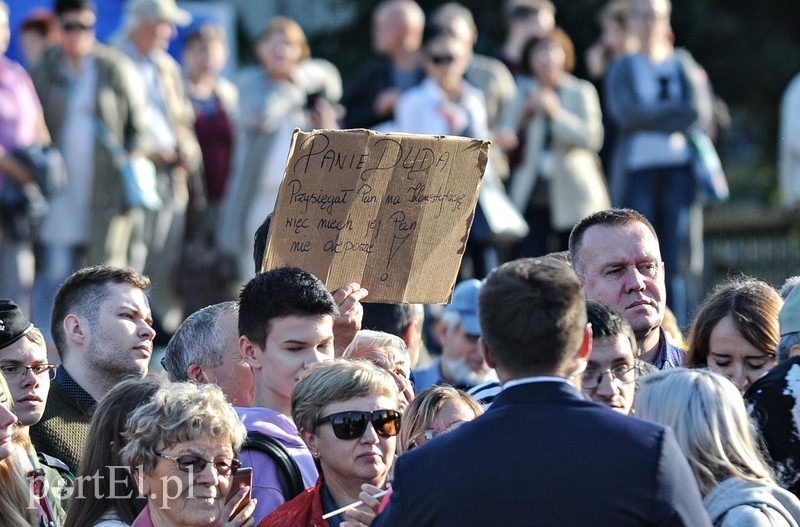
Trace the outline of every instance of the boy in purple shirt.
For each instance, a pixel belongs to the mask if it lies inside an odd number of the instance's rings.
[[[252,408],[237,410],[249,432],[256,431],[276,439],[283,444],[299,467],[305,487],[313,487],[318,475],[314,461],[291,418],[291,393],[301,374],[310,364],[334,358],[333,320],[338,314],[338,309],[332,296],[317,277],[298,268],[284,267],[259,274],[246,284],[240,295],[239,330],[241,355],[253,370],[255,392]],[[244,448],[240,454],[244,465],[253,467],[252,495],[259,500],[253,517],[256,524],[289,498],[287,483],[272,458],[262,451]]]

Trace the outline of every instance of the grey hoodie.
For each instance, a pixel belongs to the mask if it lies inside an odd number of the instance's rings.
[[[800,501],[791,493],[775,485],[763,483],[752,483],[737,477],[731,477],[723,482],[704,498],[704,505],[714,526],[719,527],[798,527],[800,523]]]

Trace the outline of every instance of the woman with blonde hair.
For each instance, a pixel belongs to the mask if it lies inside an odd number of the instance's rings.
[[[398,437],[398,454],[401,454],[459,426],[474,419],[483,414],[483,409],[476,399],[468,394],[449,385],[432,386],[420,392],[405,411],[403,424]]]
[[[636,415],[671,427],[688,461],[704,499],[704,505],[715,527],[797,527],[800,520],[800,501],[792,494],[776,485],[772,472],[760,452],[754,429],[749,419],[744,403],[735,386],[721,375],[706,370],[681,368],[659,372],[642,378],[635,402]]]
[[[0,373],[0,517],[4,525],[25,526],[36,526],[38,518],[36,507],[31,507],[31,496],[25,468],[22,464],[19,456],[23,455],[24,449],[18,443],[20,437],[16,435],[17,429],[17,416],[11,411],[12,399],[4,376]]]
[[[400,427],[399,394],[395,381],[386,371],[365,360],[351,361],[339,359],[312,365],[295,387],[292,394],[292,416],[303,439],[320,467],[320,477],[315,485],[279,507],[259,523],[259,527],[333,527],[350,518],[368,525],[374,515],[370,507],[378,505],[374,498],[366,496],[366,488],[374,494],[384,488],[395,457],[395,441]],[[366,502],[354,510],[343,513],[340,508],[360,500]]]
[[[753,382],[777,364],[777,347],[780,337],[778,318],[783,302],[777,291],[767,283],[753,278],[736,278],[718,286],[704,301],[698,310],[692,323],[688,340],[689,348],[684,360],[684,366],[692,368],[707,368],[730,379],[743,394]]]

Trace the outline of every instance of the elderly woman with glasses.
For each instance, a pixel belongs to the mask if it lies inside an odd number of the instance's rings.
[[[214,385],[196,385],[188,383],[176,383],[165,386],[156,392],[152,399],[131,414],[124,434],[127,444],[120,453],[123,463],[131,467],[140,492],[147,497],[148,502],[131,527],[237,526],[251,526],[255,523],[251,516],[255,508],[255,499],[236,514],[231,513],[249,490],[246,485],[231,495],[232,477],[241,464],[236,455],[246,436],[245,428],[219,388]]]
[[[335,527],[349,517],[368,524],[374,513],[369,507],[377,505],[377,500],[366,494],[376,492],[384,487],[395,456],[395,439],[400,427],[399,395],[396,383],[388,372],[366,361],[337,360],[314,365],[295,387],[292,396],[292,415],[303,439],[319,465],[321,474],[316,485],[280,507],[264,519],[258,526],[293,527]],[[338,509],[360,500],[367,502],[354,511],[338,514]]]

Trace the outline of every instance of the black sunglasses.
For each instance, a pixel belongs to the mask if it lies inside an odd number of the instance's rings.
[[[95,25],[89,25],[78,22],[62,22],[62,29],[66,32],[88,31],[95,29]]]
[[[370,421],[377,434],[383,437],[389,437],[398,435],[402,414],[397,410],[388,410],[362,411],[348,411],[335,413],[324,417],[319,420],[317,425],[330,422],[335,436],[342,440],[351,440],[359,438],[363,435]]]
[[[453,55],[430,55],[429,58],[433,65],[442,65],[449,64],[453,63],[456,59]]]
[[[209,460],[196,455],[189,454],[178,456],[172,456],[167,454],[155,452],[158,456],[176,463],[180,471],[200,474],[210,462],[213,465],[218,475],[223,476],[233,475],[242,465],[241,459],[235,458],[220,458],[213,460]]]

